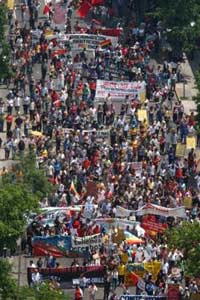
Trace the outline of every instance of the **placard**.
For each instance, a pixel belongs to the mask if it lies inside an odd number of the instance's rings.
[[[186,140],[186,146],[187,150],[192,149],[192,148],[195,149],[196,147],[196,137],[187,137]]]
[[[138,112],[138,119],[141,123],[142,122],[145,120],[147,121],[148,120],[147,111],[143,109],[139,109]]]
[[[184,157],[186,152],[186,145],[185,144],[177,143],[176,148],[176,157]]]

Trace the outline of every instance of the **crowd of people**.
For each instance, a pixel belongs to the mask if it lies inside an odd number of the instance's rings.
[[[41,199],[41,207],[57,206],[64,207],[89,204],[99,205],[95,217],[115,218],[117,205],[129,210],[138,210],[148,203],[170,208],[183,207],[185,197],[191,197],[191,207],[186,210],[186,218],[190,220],[199,219],[200,197],[199,199],[200,179],[198,171],[198,158],[194,147],[181,157],[177,152],[177,144],[185,145],[187,137],[195,135],[195,117],[193,112],[189,116],[184,113],[184,106],[176,96],[176,84],[181,78],[181,64],[170,56],[164,59],[162,64],[152,63],[152,59],[161,49],[161,39],[158,25],[150,19],[139,25],[121,15],[122,1],[118,1],[117,10],[113,9],[112,1],[105,1],[105,5],[93,7],[90,13],[90,25],[74,21],[75,7],[82,5],[72,1],[63,1],[62,6],[66,14],[66,21],[62,28],[54,24],[55,9],[53,1],[46,4],[44,8],[38,0],[21,1],[21,22],[14,15],[10,18],[9,41],[12,50],[13,70],[14,76],[8,80],[9,91],[6,98],[0,100],[0,132],[6,131],[6,140],[0,139],[0,145],[5,150],[5,160],[15,159],[18,154],[22,155],[29,150],[34,150],[37,157],[38,167],[43,167],[50,182],[56,186],[56,191],[48,198]],[[108,266],[104,286],[104,299],[108,299],[112,286],[113,292],[118,285],[124,286],[125,265],[129,262],[140,263],[155,260],[162,260],[162,267],[155,283],[150,273],[145,274],[146,290],[148,295],[164,295],[167,278],[177,282],[172,273],[173,268],[182,263],[183,255],[178,249],[168,252],[164,234],[160,234],[159,241],[144,234],[142,246],[129,247],[125,242],[111,249],[102,246],[98,251],[100,263]],[[53,228],[39,224],[32,226],[28,232],[30,247],[32,236],[37,235],[50,236],[56,234],[76,235],[81,236],[102,233],[102,228],[82,210],[63,219],[55,218]],[[61,40],[62,34],[98,34],[105,24],[109,24],[110,16],[115,16],[118,21],[115,26],[119,33],[118,43],[114,45],[109,44],[104,47],[98,46],[93,50],[93,55],[84,47],[75,54],[69,41]],[[134,97],[126,96],[119,103],[108,93],[107,97],[98,102],[95,97],[97,79],[113,81],[135,81],[145,85],[146,97],[143,102],[137,93]],[[92,181],[95,186],[95,197],[88,197],[87,183]],[[90,299],[95,299],[96,289],[93,285],[89,287]],[[146,118],[140,119],[138,114],[141,109],[147,111]],[[138,231],[134,227],[127,229],[138,236]],[[177,220],[168,220],[168,226],[174,226]],[[96,253],[91,253],[86,264],[90,263]],[[41,9],[45,15],[44,21],[39,17]],[[114,292],[111,299],[118,299]],[[80,294],[75,300],[84,299]],[[184,278],[181,272],[178,282]],[[140,222],[141,218],[136,217],[136,221]],[[129,1],[130,8],[134,1]],[[47,34],[50,29],[52,36]],[[127,28],[122,28],[126,22]],[[42,267],[37,263],[38,268]]]

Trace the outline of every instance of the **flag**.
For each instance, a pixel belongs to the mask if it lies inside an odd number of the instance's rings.
[[[99,6],[104,5],[105,1],[103,0],[91,0],[92,7],[93,6]]]
[[[47,3],[44,7],[43,11],[43,15],[49,14],[50,10],[50,8],[48,4]]]
[[[139,276],[133,272],[131,272],[130,275],[129,275],[132,281],[133,286],[136,286],[139,280]]]
[[[80,196],[76,189],[73,181],[72,181],[70,186],[69,191],[75,195],[79,200],[80,198]]]
[[[89,2],[85,1],[81,4],[81,5],[77,11],[77,13],[81,18],[85,18],[88,14],[90,10],[91,6],[91,4]]]
[[[108,40],[105,40],[101,42],[100,43],[99,45],[103,48],[109,46],[113,45],[112,44],[110,39],[106,39]]]

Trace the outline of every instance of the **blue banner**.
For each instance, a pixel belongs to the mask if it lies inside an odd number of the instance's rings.
[[[33,237],[32,241],[33,251],[34,255],[38,255],[37,256],[41,255],[45,255],[50,254],[56,257],[66,256],[71,248],[72,246],[71,236],[62,236],[58,235],[60,236],[51,236],[47,237],[39,236]]]

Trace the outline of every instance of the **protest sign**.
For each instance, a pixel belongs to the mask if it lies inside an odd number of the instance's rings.
[[[9,10],[13,10],[14,8],[14,0],[7,0],[7,7]]]
[[[176,157],[184,157],[186,152],[186,145],[185,144],[177,143],[176,148]]]
[[[129,168],[130,169],[135,171],[135,175],[137,176],[141,176],[142,170],[142,162],[128,162],[127,165]]]
[[[192,197],[188,196],[185,196],[184,201],[184,206],[189,209],[193,208],[192,207]]]
[[[194,137],[187,137],[186,140],[186,146],[187,150],[192,149],[192,148],[195,149],[196,147],[196,137],[192,136]]]
[[[148,120],[147,111],[143,109],[139,109],[138,112],[138,119],[141,123],[142,122],[145,120],[147,121]]]
[[[97,82],[95,100],[97,102],[102,99],[104,99],[110,94],[113,101],[119,101],[124,100],[126,96],[129,96],[129,98],[133,98],[137,95],[140,100],[143,101],[143,98],[145,94],[145,84],[141,82],[131,82],[119,81],[121,82],[113,81],[97,80]]]
[[[80,248],[84,247],[85,249],[85,247],[96,246],[100,245],[102,241],[101,234],[97,234],[95,235],[88,236],[82,237],[75,237],[77,236],[72,237],[72,248]]]

